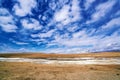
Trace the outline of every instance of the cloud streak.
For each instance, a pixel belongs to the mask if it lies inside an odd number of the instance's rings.
[[[0,48],[0,52],[5,52],[3,51],[10,52],[15,52],[15,51],[19,52],[23,51],[24,52],[32,52],[37,51],[35,52],[64,53],[77,53],[94,52],[105,51],[120,50],[120,11],[119,9],[120,5],[118,0],[96,1],[98,0],[84,0],[86,1],[78,0],[57,0],[59,1],[51,0],[44,0],[39,1],[37,0],[11,0],[11,2],[7,1],[9,2],[8,6],[4,6],[4,1],[0,2],[0,43],[1,47]],[[13,4],[12,6],[9,4]]]

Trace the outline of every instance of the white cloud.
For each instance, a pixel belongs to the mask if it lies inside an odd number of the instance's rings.
[[[43,37],[51,37],[53,34],[54,30],[51,30],[46,33],[41,34],[38,36]]]
[[[80,13],[80,9],[79,5],[80,1],[78,0],[72,0],[72,5],[70,15],[72,16],[72,20],[71,18],[72,22],[79,20],[80,19],[81,19]]]
[[[120,18],[118,17],[120,12],[120,11],[113,15],[114,19],[112,19],[107,23],[99,28],[99,30],[96,30],[96,28],[91,29],[91,27],[89,29],[84,27],[85,28],[83,30],[81,26],[82,25],[84,25],[85,24],[84,23],[79,24],[79,19],[80,21],[82,17],[81,15],[81,11],[80,4],[79,4],[81,0],[71,0],[71,2],[67,4],[65,3],[69,0],[59,0],[55,3],[49,4],[50,8],[55,11],[55,13],[52,21],[51,19],[50,21],[45,28],[42,26],[38,20],[31,18],[23,18],[22,17],[21,22],[23,29],[19,31],[21,31],[20,35],[31,35],[32,39],[30,39],[31,43],[32,41],[34,42],[39,45],[39,44],[44,43],[47,45],[47,49],[48,48],[52,46],[58,46],[59,48],[49,50],[47,51],[52,52],[59,53],[57,52],[68,53],[72,52],[74,53],[81,52],[96,51],[100,51],[110,49],[120,49],[120,29],[115,31],[114,33],[108,36],[109,35],[104,35],[108,32],[103,33],[102,32],[102,29],[104,32],[104,28],[106,30],[116,27],[119,28],[120,26]],[[18,29],[16,25],[14,19],[17,17],[14,17],[10,14],[8,10],[4,8],[0,8],[0,26],[3,31],[8,32],[16,32],[17,28]],[[107,1],[96,6],[95,11],[91,16],[91,20],[90,20],[86,23],[90,23],[98,21],[105,17],[111,10],[117,1],[113,0],[109,0],[111,1]],[[36,0],[15,0],[19,2],[17,3],[15,3],[13,10],[17,16],[23,17],[29,14],[32,14],[31,10],[36,7]],[[85,10],[89,9],[90,6],[93,7],[92,4],[95,0],[86,0],[85,6]],[[35,34],[27,33],[26,30],[39,30],[41,31],[37,33],[39,34]],[[39,15],[39,19],[46,20],[47,20],[47,18],[46,13],[43,17],[40,13]],[[21,42],[13,41],[13,43],[15,43],[19,45],[23,45],[28,44],[30,43]],[[49,31],[50,27],[48,26],[55,26],[56,29],[50,30]],[[60,34],[62,33],[56,30],[62,30],[64,34]],[[20,50],[26,50],[25,48],[21,48]],[[61,6],[60,10],[56,9],[60,7],[57,6]],[[76,31],[80,29],[81,29],[79,32],[74,32]],[[87,27],[91,26],[86,24],[85,25]],[[102,34],[93,34],[96,33],[100,33],[101,32]],[[66,32],[62,29],[67,29]],[[53,41],[49,40],[50,39],[54,39]],[[72,23],[72,22],[77,22],[73,24]],[[10,49],[11,51],[15,49]],[[50,37],[47,39],[46,38]]]
[[[88,37],[85,31],[84,30],[73,34],[73,37],[70,39],[69,35],[59,35],[55,36],[55,40],[52,42],[55,44],[61,45],[69,47],[81,46],[86,45],[94,43],[92,41],[95,39],[92,37]]]
[[[115,15],[116,16],[120,16],[120,10],[116,12]]]
[[[85,30],[82,30],[82,31],[74,33],[73,36],[73,38],[78,38],[84,36],[86,36],[86,34]]]
[[[12,39],[11,40],[12,42],[18,45],[23,45],[30,44],[25,42],[16,41]]]
[[[35,38],[33,37],[38,37],[42,38],[51,37],[55,31],[56,30],[51,30],[45,33],[33,34],[30,36],[32,37]]]
[[[87,30],[82,30],[82,31],[74,33],[72,38],[69,38],[67,34],[66,36],[64,35],[65,36],[61,35],[55,35],[55,40],[50,42],[49,41],[48,47],[51,46],[55,45],[59,45],[59,49],[55,49],[56,52],[63,52],[61,53],[68,52],[76,52],[74,53],[81,52],[89,52],[87,51],[92,52],[99,51],[112,50],[120,48],[120,43],[119,39],[120,41],[119,31],[118,31],[114,33],[110,36],[103,37],[104,35],[89,36],[89,34],[90,34],[94,33],[91,31],[90,33],[86,33]],[[67,48],[67,49],[64,50],[62,47],[63,46]],[[50,51],[52,51],[51,49]]]
[[[0,25],[3,31],[8,32],[16,32],[17,27],[14,23],[14,22],[12,14],[11,16],[8,10],[4,8],[0,8]]]
[[[14,23],[13,18],[10,14],[8,10],[4,8],[0,8],[0,24],[3,24]]]
[[[62,21],[63,21],[69,17],[69,10],[70,6],[68,5],[67,5],[63,6],[63,7],[60,11],[56,12],[54,17],[56,21],[59,21],[57,22]]]
[[[71,4],[64,5],[62,8],[62,9],[56,11],[55,16],[54,14],[54,19],[56,22],[60,22],[61,24],[66,25],[72,22],[74,22],[80,19],[81,19],[80,12],[79,1],[77,0],[72,0],[72,6],[69,5]]]
[[[10,14],[8,10],[4,8],[0,8],[0,15],[5,16],[6,16]]]
[[[54,1],[50,3],[49,2],[49,7],[53,10],[55,10],[56,6],[57,6],[55,2]]]
[[[79,27],[76,25],[72,25],[68,27],[67,30],[71,32],[72,32],[76,31]]]
[[[66,39],[60,40],[60,42],[59,43],[66,46],[71,47],[77,46],[81,46],[94,45],[96,41],[97,40],[93,37],[84,37],[80,38]]]
[[[92,3],[96,1],[97,0],[85,0],[85,8],[86,10],[90,7]]]
[[[103,29],[108,28],[120,27],[120,17],[113,19],[107,23],[107,24],[102,26]]]
[[[112,1],[108,1],[99,5],[95,8],[96,12],[92,14],[91,18],[93,18],[89,21],[87,21],[87,23],[91,23],[99,20],[103,18],[101,17],[105,17],[103,16],[107,15],[107,14],[112,8],[114,4],[115,6],[116,1],[114,0],[110,0]]]
[[[98,42],[97,44],[93,46],[93,49],[99,50],[99,49],[103,50],[107,50],[109,47],[111,50],[114,49],[119,45],[119,49],[120,47],[120,40],[119,42],[120,38],[119,33],[116,32],[114,33],[110,36],[106,36],[106,37],[99,40],[99,44]]]
[[[29,43],[21,42],[16,42],[16,44],[21,45],[25,45]]]
[[[39,38],[37,39],[30,39],[30,41],[34,42],[38,45],[40,45],[42,43],[43,44],[44,43],[48,43],[48,40],[47,40],[43,38]],[[36,37],[38,35],[35,36],[36,35],[32,35],[30,36]],[[40,36],[38,36],[38,37],[39,37]]]
[[[3,24],[14,23],[12,17],[13,16],[0,16],[0,23]]]
[[[59,53],[60,54],[60,53],[63,54],[63,53],[66,53],[67,54],[67,53],[70,54],[70,53],[74,53],[75,54],[75,53],[86,53],[90,51],[86,49],[80,49],[80,48],[65,48],[63,49],[63,48],[55,48],[55,49],[54,48],[53,49],[48,49],[45,51],[45,53]],[[44,51],[43,52],[44,52]]]
[[[37,43],[40,42],[44,41],[45,43],[45,39],[30,39],[30,41],[37,42]],[[37,35],[30,35],[33,37],[37,37]]]
[[[26,29],[27,29],[40,30],[42,28],[42,24],[41,26],[38,21],[32,18],[29,19],[25,19],[21,20],[22,26]]]
[[[17,26],[16,26],[13,24],[2,24],[1,26],[4,31],[7,32],[16,32]]]
[[[36,3],[37,5],[36,0],[28,0],[30,1],[26,0],[16,0],[19,2],[15,4],[13,10],[14,11],[16,15],[21,16],[26,16],[28,14],[32,14],[31,10],[36,7]],[[18,5],[18,3],[19,3],[19,4]]]

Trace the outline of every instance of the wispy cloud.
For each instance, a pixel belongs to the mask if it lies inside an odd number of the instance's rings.
[[[92,14],[91,19],[90,21],[87,21],[87,23],[90,23],[100,20],[106,16],[104,15],[107,15],[111,10],[114,5],[115,5],[116,1],[114,0],[110,0],[112,1],[108,1],[98,5],[95,9],[95,13]]]
[[[0,8],[0,25],[3,30],[3,31],[8,32],[16,32],[17,27],[14,23],[13,16],[10,14],[8,10],[4,8]]]
[[[73,49],[74,53],[76,49],[77,50],[76,53],[77,51],[80,52],[86,52],[90,51],[92,52],[97,51],[101,51],[115,49],[115,48],[118,49],[120,48],[120,46],[117,45],[120,44],[120,40],[119,42],[120,37],[118,37],[119,35],[120,34],[116,32],[114,33],[110,36],[103,37],[103,35],[99,36],[101,35],[95,36],[90,36],[88,35],[92,33],[87,34],[86,31],[87,30],[84,30],[73,34],[73,37],[71,39],[67,38],[69,39],[65,38],[65,39],[60,36],[57,37],[56,40],[55,40],[50,44],[55,45],[64,46],[68,48],[66,51],[65,51],[66,53],[68,49],[68,53],[69,51],[70,53],[69,49],[70,51],[71,49],[71,53]],[[59,49],[56,50],[59,52]],[[61,52],[62,52],[61,48],[60,51]],[[62,51],[64,52],[64,50]]]
[[[3,47],[0,47],[0,52],[3,51],[9,52],[9,51],[13,52],[18,51],[22,52],[23,51],[41,51],[53,53],[69,53],[92,52],[99,51],[116,50],[120,50],[120,18],[119,1],[117,0],[98,1],[96,0],[83,0],[85,1],[79,0],[56,0],[58,1],[53,0],[47,1],[49,0],[14,0],[8,1],[8,6],[4,5],[5,1],[4,0],[1,2],[0,0],[0,45]]]
[[[120,27],[120,17],[113,19],[107,23],[107,24],[102,26],[103,29],[107,28],[111,28]]]
[[[30,44],[26,42],[16,41],[11,39],[9,40],[18,45],[25,45]]]
[[[35,37],[43,38],[50,37],[52,36],[55,31],[56,30],[51,30],[45,33],[33,34],[30,36],[34,38]]]
[[[39,30],[43,27],[38,23],[40,22],[34,19],[30,18],[31,19],[25,19],[21,20],[22,26],[26,29],[28,29]]]

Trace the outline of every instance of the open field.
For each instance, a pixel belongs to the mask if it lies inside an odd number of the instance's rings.
[[[103,53],[80,54],[45,54],[39,53],[41,54],[36,53],[32,54],[33,53],[27,54],[0,54],[0,80],[120,80],[120,52],[105,52]],[[48,62],[49,62],[50,62],[49,65]],[[54,63],[51,63],[52,61]],[[64,64],[61,63],[63,62]],[[69,63],[71,64],[66,64]],[[47,62],[47,65],[46,63]],[[81,64],[78,64],[79,63]]]
[[[120,57],[120,52],[103,52],[99,53],[91,53],[77,54],[54,54],[50,53],[52,54],[37,53],[21,53],[17,54],[19,53],[9,54],[0,54],[0,57],[6,57],[11,58],[15,57],[24,58],[74,58],[87,57],[95,57],[95,58],[99,57],[97,58],[102,57],[106,58],[115,57]]]
[[[120,65],[58,65],[52,64],[54,65],[40,64],[29,63],[13,62],[0,62],[0,80],[120,80]]]

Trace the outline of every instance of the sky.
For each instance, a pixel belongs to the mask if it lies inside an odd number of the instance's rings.
[[[120,50],[120,0],[0,0],[0,53],[17,52],[34,52],[55,53],[77,53],[96,52],[107,51]]]

